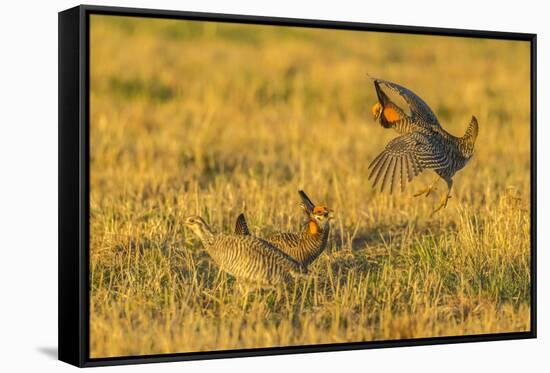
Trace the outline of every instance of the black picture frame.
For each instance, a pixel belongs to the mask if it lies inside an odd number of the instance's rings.
[[[59,360],[81,367],[240,357],[379,348],[536,338],[537,323],[536,274],[536,69],[536,34],[376,24],[319,20],[283,18],[129,8],[81,5],[59,13],[59,32],[58,36],[59,52],[59,102],[59,245],[58,249],[59,271],[59,311],[58,322]],[[89,292],[88,271],[89,253],[89,90],[89,17],[93,14],[114,15],[255,24],[388,32],[397,33],[500,39],[528,41],[531,47],[531,241],[531,331],[525,332],[427,338],[303,346],[295,346],[238,350],[200,352],[90,359],[89,354]]]

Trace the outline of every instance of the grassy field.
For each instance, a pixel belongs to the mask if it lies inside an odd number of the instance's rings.
[[[166,353],[522,331],[530,329],[530,251],[529,44],[520,42],[271,27],[91,16],[91,180],[90,211],[91,357]],[[455,185],[448,208],[431,217],[440,195],[415,198],[411,195],[434,177],[430,171],[416,180],[402,193],[375,193],[367,179],[368,164],[396,134],[373,121],[370,109],[377,99],[367,73],[405,85],[426,99],[448,132],[462,136],[472,114],[478,116],[480,130],[473,159],[455,178]],[[245,210],[254,234],[263,235],[275,230],[299,230],[301,222],[297,191],[302,188],[317,202],[325,203],[336,211],[328,248],[312,266],[309,275],[283,287],[281,299],[271,290],[254,291],[245,302],[232,277],[219,272],[195,237],[181,225],[185,215],[200,214],[218,231],[231,231],[237,214]],[[438,193],[444,193],[445,183],[439,183]]]

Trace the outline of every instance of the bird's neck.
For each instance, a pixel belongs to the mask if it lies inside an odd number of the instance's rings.
[[[325,248],[327,243],[329,230],[329,225],[327,221],[322,228],[316,221],[310,220],[305,226],[303,232],[302,237],[298,245],[297,250],[299,256],[306,266],[318,257]]]
[[[214,239],[214,233],[212,229],[208,226],[206,225],[202,225],[204,226],[200,226],[195,229],[195,233],[199,239],[205,246],[210,245],[213,243]]]
[[[310,220],[309,219],[307,226],[307,231],[308,235],[313,236],[315,236],[321,233],[322,229],[321,228],[316,221]]]
[[[303,232],[303,234],[304,238],[309,239],[324,239],[322,238],[328,235],[328,233],[329,227],[328,222],[322,226],[320,226],[318,222],[314,220],[309,220],[305,226]]]

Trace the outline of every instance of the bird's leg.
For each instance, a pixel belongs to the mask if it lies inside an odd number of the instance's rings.
[[[241,294],[243,302],[242,305],[242,312],[245,312],[246,310],[247,305],[249,297],[250,288],[248,283],[239,281],[237,283],[237,288],[239,293]]]
[[[430,195],[431,193],[432,192],[437,190],[437,187],[435,186],[436,180],[437,182],[437,177],[435,177],[431,183],[425,188],[421,190],[414,194],[414,197],[418,197],[423,195],[427,196],[426,197]]]
[[[432,215],[439,211],[443,208],[446,208],[448,200],[451,198],[450,194],[446,194],[444,195],[443,195],[438,206],[432,213]]]
[[[443,208],[446,208],[448,200],[451,198],[451,191],[453,183],[451,179],[445,179],[447,183],[448,189],[446,194],[442,196],[440,203],[436,209],[432,212],[432,216],[434,214]]]

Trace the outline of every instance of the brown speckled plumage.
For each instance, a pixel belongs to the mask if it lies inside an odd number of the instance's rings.
[[[453,183],[452,178],[454,174],[465,166],[473,155],[475,142],[478,134],[478,121],[473,115],[464,136],[456,137],[450,134],[442,128],[434,113],[424,101],[410,90],[395,83],[378,79],[373,79],[378,101],[373,108],[373,113],[375,117],[384,128],[392,128],[402,135],[389,142],[383,151],[371,162],[369,178],[373,180],[373,188],[380,186],[380,192],[388,185],[391,193],[399,185],[401,190],[405,189],[405,184],[426,169],[432,169],[447,183],[448,191],[437,210],[446,205]],[[390,99],[382,89],[381,85],[398,94],[405,100],[409,107],[411,114],[407,114],[394,103]]]
[[[289,280],[292,274],[304,273],[305,269],[302,265],[283,252],[266,241],[250,235],[237,235],[217,233],[210,228],[203,219],[197,216],[190,216],[185,221],[185,225],[191,229],[201,241],[212,260],[224,271],[241,280],[269,285],[280,283]]]
[[[302,200],[301,205],[308,218],[307,222],[299,233],[283,232],[275,232],[266,237],[266,240],[281,250],[306,267],[314,261],[324,250],[327,244],[330,226],[329,223],[329,210],[323,206],[315,206],[303,191],[298,191]],[[244,215],[240,214],[237,220],[235,231],[238,234],[250,234]]]

